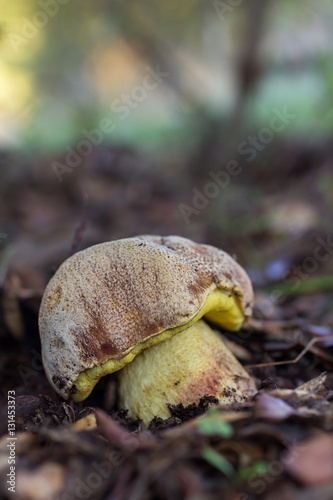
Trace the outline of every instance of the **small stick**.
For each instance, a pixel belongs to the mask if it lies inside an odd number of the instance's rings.
[[[304,348],[297,356],[297,357],[292,360],[280,361],[267,363],[263,363],[243,366],[246,368],[253,368],[273,366],[283,365],[290,364],[294,364],[298,362],[306,353],[306,352],[310,350],[324,359],[332,363],[333,363],[333,358],[325,353],[318,349],[312,350],[313,345],[318,342],[324,342],[328,340],[333,340],[333,335],[331,336],[326,336],[325,338],[321,337],[316,337],[312,338]]]

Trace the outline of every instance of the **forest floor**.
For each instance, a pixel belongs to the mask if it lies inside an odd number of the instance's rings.
[[[332,184],[326,185],[327,171],[309,167],[285,170],[273,169],[271,176],[256,177],[255,169],[230,189],[224,201],[216,200],[186,225],[179,214],[179,203],[191,204],[191,188],[205,183],[168,169],[150,170],[142,159],[128,150],[102,151],[83,168],[78,179],[73,173],[61,185],[44,166],[50,160],[40,159],[27,167],[24,160],[4,154],[1,162],[15,166],[8,175],[1,171],[0,234],[0,373],[1,387],[0,450],[1,498],[24,500],[67,500],[71,499],[116,500],[212,500],[224,498],[235,500],[313,500],[331,500],[333,496],[333,278],[331,219]],[[77,250],[98,242],[146,233],[180,234],[201,242],[214,244],[237,256],[252,277],[256,298],[253,320],[238,333],[223,332],[230,348],[256,381],[258,392],[251,400],[227,406],[215,407],[209,397],[190,407],[172,407],[169,420],[154,419],[147,428],[141,421],[131,421],[124,410],[117,407],[117,378],[115,374],[101,381],[88,399],[80,403],[66,402],[56,394],[46,379],[41,359],[38,326],[38,309],[46,283],[63,260]],[[15,402],[15,431],[10,425],[9,411]],[[10,456],[15,457],[15,469],[10,469]],[[15,476],[15,494],[9,489]],[[221,214],[221,220],[216,221],[216,210]]]

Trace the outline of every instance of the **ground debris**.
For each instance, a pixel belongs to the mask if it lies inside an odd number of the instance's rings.
[[[212,396],[207,395],[200,399],[198,404],[193,403],[185,407],[181,404],[175,405],[167,405],[170,411],[172,416],[173,417],[181,422],[185,422],[196,417],[201,415],[206,412],[209,406],[218,404],[218,400]]]

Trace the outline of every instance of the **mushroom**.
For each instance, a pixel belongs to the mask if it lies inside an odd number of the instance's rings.
[[[196,402],[199,396],[210,394],[221,400],[229,393],[229,400],[242,398],[242,389],[255,391],[255,384],[216,334],[200,319],[204,317],[229,330],[237,331],[252,312],[253,294],[250,280],[243,268],[226,253],[214,247],[196,243],[181,237],[139,236],[99,244],[78,252],[64,262],[47,285],[40,308],[39,323],[44,368],[51,385],[63,398],[81,402],[89,395],[100,378],[121,369],[120,376],[120,403],[130,410],[131,415],[138,416],[147,422],[152,414],[140,409],[137,398],[147,398],[143,407],[152,407],[154,414],[167,415],[166,403],[178,402]],[[154,407],[149,401],[149,392],[154,393],[152,376],[163,398]],[[171,383],[173,396],[165,390]]]
[[[254,382],[223,341],[202,319],[192,326],[164,342],[145,350],[119,372],[119,407],[129,409],[129,416],[133,418],[140,417],[147,425],[156,416],[167,419],[171,414],[168,406],[181,404],[185,407],[193,403],[199,403],[200,399],[207,395],[214,396],[221,404],[225,404],[244,400],[248,396],[257,392]]]

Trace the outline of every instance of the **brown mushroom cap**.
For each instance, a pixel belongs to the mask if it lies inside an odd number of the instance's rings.
[[[253,296],[251,283],[246,273],[227,253],[211,246],[198,244],[181,237],[140,236],[96,245],[75,254],[63,263],[47,286],[41,304],[39,321],[44,367],[50,382],[58,393],[66,398],[71,397],[78,401],[87,397],[100,377],[123,367],[145,348],[156,344],[187,328],[204,315],[231,330],[238,330],[245,318],[251,315]]]

